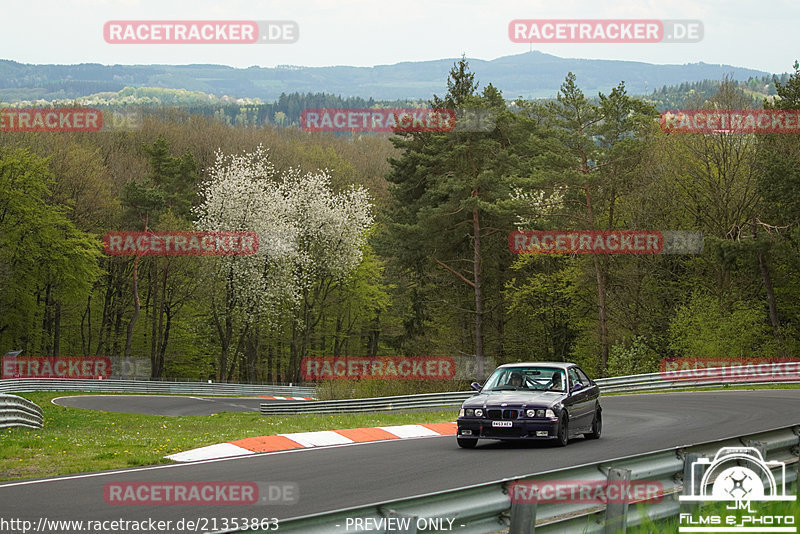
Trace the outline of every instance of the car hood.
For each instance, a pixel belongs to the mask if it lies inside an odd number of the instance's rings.
[[[468,407],[472,408],[481,407],[500,407],[505,403],[508,407],[521,406],[523,405],[528,406],[532,405],[544,407],[551,406],[564,399],[566,395],[563,393],[547,391],[532,391],[528,392],[520,391],[491,391],[493,392],[480,393],[468,399],[463,403],[463,407]]]

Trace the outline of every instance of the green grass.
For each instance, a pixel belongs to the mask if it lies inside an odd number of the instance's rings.
[[[106,412],[58,406],[50,402],[53,398],[69,395],[82,395],[74,392],[32,392],[17,394],[38,404],[43,409],[44,425],[42,429],[19,427],[0,430],[0,480],[26,479],[94,471],[169,463],[163,456],[199,447],[243,438],[284,433],[420,423],[451,422],[457,418],[457,407],[425,412],[406,413],[324,414],[262,416],[255,412],[224,412],[208,416],[188,416],[174,417]]]

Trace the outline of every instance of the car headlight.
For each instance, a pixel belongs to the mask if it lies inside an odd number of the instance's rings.
[[[530,418],[536,417],[536,410],[530,409],[526,411],[526,416]]]
[[[536,417],[537,418],[544,418],[546,415],[546,410],[544,409],[528,409],[526,412],[527,417],[532,418]]]
[[[545,416],[551,418],[555,418],[555,414],[553,410],[551,409],[547,409],[545,413]]]
[[[465,410],[465,415],[470,417],[474,415],[475,410],[470,408]]]
[[[477,417],[482,417],[483,415],[483,410],[481,409],[475,409],[474,411],[474,415]]]

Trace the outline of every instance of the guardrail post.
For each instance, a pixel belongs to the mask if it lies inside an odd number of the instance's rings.
[[[684,458],[683,481],[683,495],[688,496],[697,495],[701,495],[701,487],[702,473],[695,473],[695,477],[692,476],[694,465],[704,455],[692,452],[686,454]]]
[[[397,518],[409,520],[407,528],[398,527],[391,531],[401,534],[418,534],[418,529],[417,522],[420,516],[402,513],[389,509],[378,508],[379,512],[382,517],[391,518],[395,517]],[[389,530],[385,531],[389,533]],[[369,531],[368,527],[367,531]]]
[[[693,473],[695,464],[699,459],[705,456],[694,452],[684,454],[683,481],[683,489],[682,494],[685,496],[696,496],[701,495],[702,489],[701,484],[703,472]],[[682,509],[685,505],[690,511],[699,507],[699,502],[689,501],[687,502],[681,502],[679,505]],[[701,471],[704,468],[700,467]]]
[[[630,485],[630,477],[631,471],[628,469],[610,468],[608,472],[607,479],[609,485],[614,484],[618,485],[619,491],[613,493],[620,495],[619,502],[607,502],[606,506],[604,534],[616,534],[620,532],[624,534],[626,532],[628,505],[628,489]]]
[[[536,516],[536,509],[538,498],[538,490],[534,488],[533,491],[534,493],[530,503],[512,502],[511,509],[511,518],[509,534],[533,534],[535,530]]]

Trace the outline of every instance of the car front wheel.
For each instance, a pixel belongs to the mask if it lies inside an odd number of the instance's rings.
[[[457,438],[457,442],[460,447],[463,448],[474,448],[477,444],[478,440],[476,439],[469,439]]]
[[[585,438],[590,439],[599,439],[601,434],[602,428],[602,418],[601,411],[598,409],[595,414],[594,420],[593,420],[591,432],[584,434]]]
[[[562,412],[559,422],[557,430],[557,439],[556,441],[558,446],[563,447],[567,445],[569,440],[568,425],[568,419],[566,414]]]

